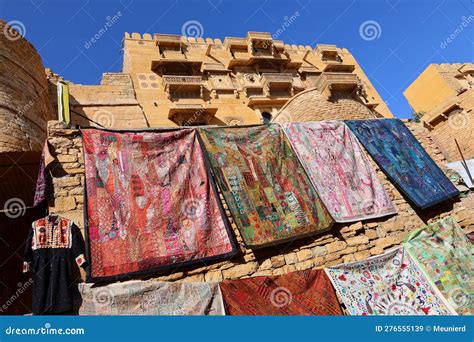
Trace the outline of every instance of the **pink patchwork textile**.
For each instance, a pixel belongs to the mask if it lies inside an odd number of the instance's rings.
[[[395,208],[356,137],[342,121],[323,121],[319,122],[286,123],[282,124],[283,128],[306,170],[318,193],[332,216],[336,222],[349,222],[380,217],[397,213]]]

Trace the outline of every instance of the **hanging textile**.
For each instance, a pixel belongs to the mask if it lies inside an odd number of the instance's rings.
[[[470,189],[474,188],[474,184],[472,179],[470,178],[473,177],[474,179],[474,159],[468,159],[470,160],[466,160],[466,164],[464,164],[464,161],[459,161],[446,164],[448,168],[453,170],[457,172],[462,178],[467,187],[472,188]],[[467,170],[469,170],[469,175],[467,171]]]
[[[82,131],[84,148],[87,204],[87,238],[89,246],[91,265],[87,279],[110,280],[186,265],[200,261],[207,262],[231,256],[235,250],[229,227],[214,184],[205,166],[202,152],[195,131],[190,129],[162,132],[132,132],[122,133],[88,129]]]
[[[59,81],[57,84],[57,94],[58,100],[57,98],[58,106],[58,120],[64,122],[67,124],[71,123],[70,122],[70,118],[69,99],[69,91],[68,84],[65,82]]]
[[[402,246],[384,254],[361,261],[343,264],[325,269],[342,301],[351,315],[444,315],[455,314],[437,290],[424,275]]]
[[[50,182],[48,170],[48,166],[54,161],[54,157],[50,154],[49,145],[48,141],[45,142],[40,160],[37,180],[34,198],[34,202],[33,206],[38,206],[43,203],[46,199],[46,188],[48,183]]]
[[[286,274],[279,276],[262,276],[251,278],[222,281],[220,285],[227,314],[234,315],[343,315],[335,293],[328,278],[323,270],[305,270]]]
[[[217,283],[197,282],[161,282],[149,280],[147,281],[129,281],[111,284],[106,286],[93,286],[93,284],[79,284],[79,290],[81,297],[79,304],[79,315],[184,315],[225,315],[220,289]]]
[[[413,201],[415,205],[423,209],[427,208],[454,197],[458,196],[459,192],[426,152],[407,127],[399,119],[378,119],[374,120],[365,120],[345,121],[380,167],[405,195]]]
[[[264,126],[216,128],[200,128],[199,130],[207,152],[213,172],[238,228],[247,247],[256,248],[279,243],[307,235],[325,231],[332,226],[333,221],[317,194],[278,123]]]
[[[33,222],[26,245],[23,268],[23,272],[32,272],[33,280],[33,301],[32,310],[34,315],[47,314],[55,314],[73,312],[73,276],[74,259],[78,266],[85,266],[84,243],[80,230],[71,220],[55,215],[51,215]]]
[[[430,280],[435,284],[439,290],[447,299],[452,308],[459,314],[470,315],[474,314],[474,289],[473,285],[474,277],[474,249],[473,245],[467,238],[457,223],[451,216],[428,225],[412,233],[405,243],[405,247],[415,261],[417,261]]]
[[[300,160],[305,168],[319,195],[334,219],[338,222],[349,222],[374,218],[395,214],[396,210],[387,193],[382,185],[356,137],[342,121],[323,121],[319,122],[288,123],[281,124]]]

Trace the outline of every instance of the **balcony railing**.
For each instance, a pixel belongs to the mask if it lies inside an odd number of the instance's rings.
[[[200,76],[190,76],[170,75],[167,75],[163,76],[162,81],[163,86],[178,85],[183,85],[200,86],[202,81],[202,77]]]
[[[355,65],[351,63],[348,63],[342,60],[343,59],[337,60],[323,59],[323,60],[325,64],[324,71],[330,72],[334,71],[341,72],[351,72],[355,69]]]
[[[193,97],[197,96],[201,98],[203,97],[202,76],[191,76],[169,75],[165,75],[162,79],[162,84],[165,90],[168,94],[168,98],[179,96],[183,96],[183,93],[187,93],[186,97]]]
[[[317,52],[322,55],[331,55],[336,54],[338,53],[338,49],[336,45],[322,44],[320,44],[315,47],[316,52]]]
[[[264,84],[280,83],[281,84],[292,84],[293,80],[293,75],[288,73],[278,73],[280,74],[272,73],[263,73],[261,77]]]

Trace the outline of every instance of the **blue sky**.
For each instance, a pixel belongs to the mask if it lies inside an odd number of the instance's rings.
[[[212,0],[190,1],[180,0],[152,1],[126,0],[92,1],[0,0],[0,17],[7,21],[15,20],[29,41],[40,51],[44,64],[74,83],[97,84],[103,72],[120,71],[122,66],[121,41],[125,32],[181,34],[185,23],[192,21],[203,36],[222,39],[226,36],[245,36],[247,31],[266,31],[274,34],[293,16],[292,22],[278,38],[288,43],[314,46],[319,43],[332,44],[349,49],[358,61],[394,114],[399,117],[410,117],[411,110],[402,92],[429,63],[458,63],[474,61],[474,0],[336,0],[330,1],[302,0],[290,1],[274,0]],[[105,33],[94,43],[86,48],[87,42],[103,28],[110,23]],[[367,31],[360,30],[368,25]]]

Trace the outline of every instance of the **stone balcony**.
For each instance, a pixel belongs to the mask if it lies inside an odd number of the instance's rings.
[[[264,83],[292,83],[292,81],[293,75],[289,73],[262,73],[262,80]]]
[[[218,109],[216,106],[212,106],[204,104],[193,103],[187,102],[189,103],[177,103],[172,105],[169,109],[168,118],[176,123],[181,126],[190,126],[203,124],[207,126],[215,115]]]
[[[423,116],[421,120],[428,129],[432,129],[440,122],[447,119],[451,112],[458,110],[462,111],[463,109],[460,104],[459,100],[457,96],[451,96]]]
[[[324,64],[325,62],[324,71],[329,72],[346,72],[350,73],[355,70],[355,65],[351,63],[347,63],[342,60],[343,59],[339,60],[323,59]]]
[[[162,84],[166,92],[168,93],[169,97],[173,97],[174,94],[181,92],[194,92],[199,93],[199,96],[202,97],[202,76],[193,76],[171,75],[166,75],[162,77]]]
[[[289,73],[263,73],[261,76],[261,83],[264,89],[264,93],[268,96],[270,96],[272,89],[289,89],[289,95],[292,96],[293,94],[293,75]]]
[[[164,87],[171,85],[184,85],[199,86],[201,85],[202,77],[200,76],[193,76],[171,75],[164,75],[162,79],[162,83]]]
[[[223,64],[219,63],[214,63],[204,62],[201,67],[201,72],[225,72],[227,73],[230,72]]]
[[[325,90],[334,91],[351,91],[361,86],[361,84],[356,74],[348,73],[341,73],[325,72],[321,74],[321,75],[315,85],[315,86],[322,94]]]
[[[251,106],[256,105],[277,106],[283,106],[291,97],[289,94],[287,95],[278,95],[274,96],[260,95],[252,95],[248,97],[248,105]]]
[[[333,55],[338,53],[338,49],[336,45],[326,44],[318,44],[315,49],[315,51],[321,55]]]

